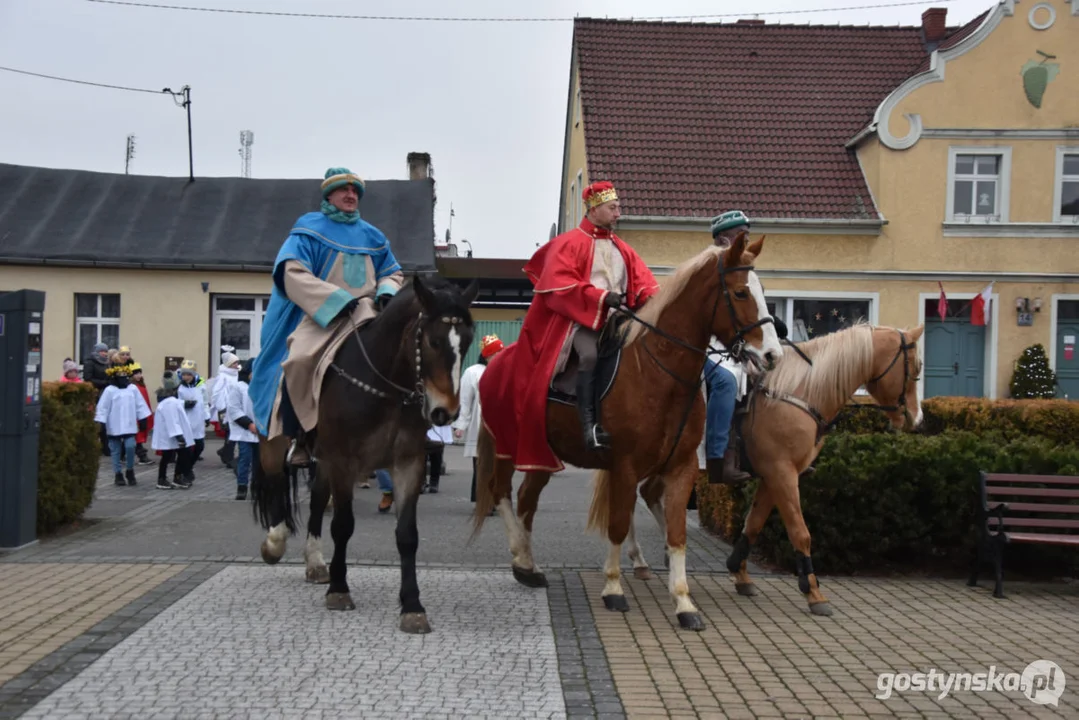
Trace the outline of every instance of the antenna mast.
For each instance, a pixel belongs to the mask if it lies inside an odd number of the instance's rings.
[[[129,173],[130,162],[135,155],[135,142],[136,136],[133,134],[128,134],[126,141],[125,166],[125,175]]]
[[[252,147],[254,137],[252,131],[248,130],[240,131],[240,145],[239,154],[241,158],[241,177],[246,178],[251,178]]]

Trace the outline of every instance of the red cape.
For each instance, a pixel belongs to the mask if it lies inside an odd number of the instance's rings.
[[[149,435],[149,431],[152,430],[154,417],[152,413],[147,419],[147,432],[139,431],[136,435],[136,442],[142,444],[146,442]],[[148,407],[151,407],[149,395],[145,385],[137,383],[134,383],[139,390]]]
[[[496,355],[485,370],[479,383],[480,403],[483,421],[495,438],[497,456],[513,459],[517,470],[561,471],[564,466],[547,443],[546,422],[547,395],[559,353],[574,323],[596,330],[601,328],[606,318],[603,301],[608,293],[590,282],[595,238],[610,238],[625,262],[627,279],[626,305],[635,310],[659,289],[652,273],[632,248],[615,235],[583,219],[580,227],[558,236],[539,249],[523,268],[534,285],[534,297],[524,320],[518,340]]]

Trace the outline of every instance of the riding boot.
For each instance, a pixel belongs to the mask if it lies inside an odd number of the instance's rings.
[[[592,370],[579,370],[577,381],[577,396],[578,410],[585,443],[588,450],[593,451],[610,447],[611,438],[599,424],[596,414],[596,401],[594,387],[594,379]]]
[[[736,485],[751,479],[751,475],[739,469],[737,460],[738,452],[733,448],[728,448],[722,458],[707,458],[706,465],[709,484],[719,484]]]

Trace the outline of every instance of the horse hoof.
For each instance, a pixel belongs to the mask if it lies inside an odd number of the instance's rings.
[[[690,630],[697,632],[703,631],[704,625],[700,613],[694,612],[679,612],[677,615],[681,629]]]
[[[310,567],[306,569],[305,578],[306,582],[314,584],[326,584],[330,582],[330,575],[328,569],[324,564],[313,568]]]
[[[354,610],[356,606],[351,598],[350,593],[346,592],[337,592],[326,594],[326,606],[328,610],[335,611],[343,611]]]
[[[611,611],[628,612],[630,608],[627,600],[624,595],[605,595],[603,599],[606,609]]]
[[[400,630],[409,634],[425,634],[430,633],[432,629],[427,619],[426,613],[420,612],[414,612],[412,613],[402,613],[400,621]]]
[[[650,580],[654,577],[649,567],[645,566],[646,567],[635,567],[633,571],[635,579],[644,580]]]
[[[758,592],[754,583],[736,583],[735,586],[737,593],[742,596],[749,597],[757,596]]]
[[[526,570],[516,566],[512,566],[513,575],[516,580],[523,585],[534,588],[543,588],[548,587],[548,582],[544,573],[533,570]]]
[[[818,616],[828,617],[833,615],[833,611],[830,602],[825,601],[810,605],[809,608],[811,613]]]
[[[266,564],[273,565],[277,564],[281,560],[281,555],[276,555],[271,551],[269,543],[264,539],[260,546],[261,557]]]

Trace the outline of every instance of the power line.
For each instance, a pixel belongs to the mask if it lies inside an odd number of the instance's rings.
[[[124,0],[86,0],[95,3],[142,8],[226,14],[327,19],[383,21],[444,22],[495,23],[551,23],[572,22],[577,18],[569,17],[467,17],[330,14],[215,8],[135,2]],[[909,1],[838,7],[756,12],[655,16],[628,18],[645,21],[710,19],[753,16],[753,17],[865,10],[948,3],[955,0],[907,0]]]
[[[161,90],[153,90],[86,81],[56,76],[22,70],[8,67],[0,66],[0,70],[36,77],[66,82],[76,84],[120,90],[146,93],[161,94]]]

